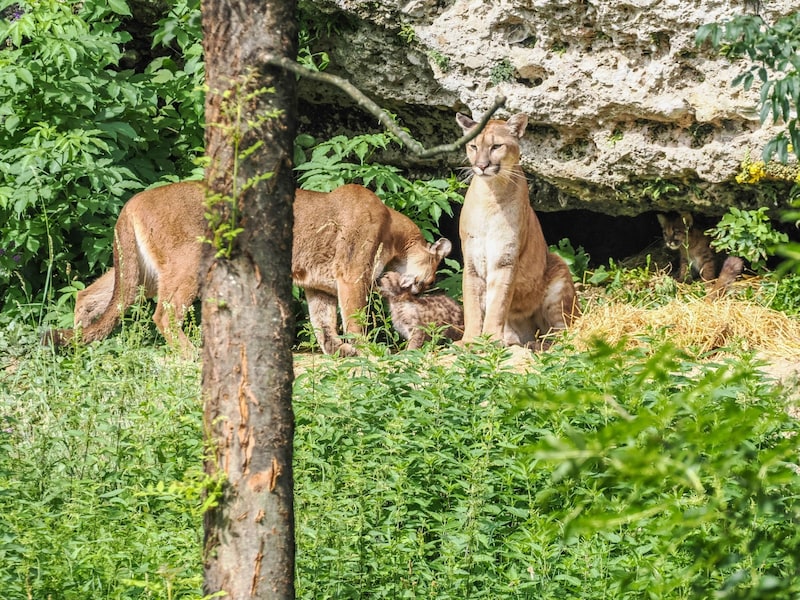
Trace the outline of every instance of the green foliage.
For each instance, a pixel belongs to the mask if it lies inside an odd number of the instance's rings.
[[[297,62],[310,69],[317,72],[325,70],[331,62],[328,53],[323,51],[315,52],[311,49],[313,45],[319,38],[320,34],[319,28],[323,23],[329,30],[328,35],[336,28],[335,24],[330,18],[320,17],[319,15],[313,16],[314,8],[311,3],[303,1],[298,4],[299,22]]]
[[[549,248],[550,252],[557,254],[566,262],[570,269],[574,281],[582,281],[589,265],[590,257],[581,245],[576,249],[573,247],[569,239],[565,238],[559,241],[557,245],[551,245]]]
[[[463,273],[461,264],[456,260],[446,257],[443,261],[443,266],[440,266],[438,273],[438,279],[435,287],[451,297],[457,300],[461,300],[463,287]]]
[[[428,55],[429,59],[443,72],[448,72],[450,69],[450,57],[441,53],[436,50],[429,50]]]
[[[411,218],[422,230],[427,240],[432,242],[438,231],[438,222],[444,212],[452,217],[452,203],[463,203],[463,197],[457,192],[465,186],[455,178],[412,181],[404,176],[397,167],[372,162],[373,154],[379,150],[385,150],[392,144],[399,144],[396,138],[388,132],[358,135],[351,138],[341,135],[320,143],[309,136],[300,136],[296,142],[295,161],[299,185],[304,189],[327,192],[347,183],[359,183],[372,189],[387,205]]]
[[[127,328],[122,336],[60,355],[43,350],[20,354],[10,369],[7,357],[0,372],[0,585],[5,600],[47,599],[130,598],[195,599],[201,597],[202,513],[220,495],[218,482],[209,481],[202,468],[204,454],[197,364],[178,361],[158,351],[140,349],[137,328]],[[0,334],[4,357],[19,351],[19,342],[35,348],[37,341],[15,326]]]
[[[655,307],[662,306],[676,297],[678,290],[675,279],[665,272],[657,270],[651,262],[651,258],[648,254],[645,265],[632,268],[627,268],[610,258],[607,266],[601,265],[592,271],[586,271],[585,280],[589,285],[602,287],[604,293],[602,301],[607,302],[620,302],[642,307]],[[696,286],[696,295],[705,295],[705,288],[701,286]]]
[[[712,247],[719,252],[724,252],[734,256],[738,256],[750,262],[751,268],[759,270],[764,268],[768,257],[774,254],[777,246],[788,242],[788,235],[775,231],[767,214],[767,207],[762,207],[756,210],[742,210],[732,206],[715,227],[705,232],[714,238],[711,243]]]
[[[608,144],[613,147],[617,142],[622,140],[624,136],[624,130],[620,126],[616,126],[608,138]]]
[[[643,194],[653,198],[653,200],[658,200],[662,197],[669,195],[670,193],[679,192],[681,188],[676,184],[658,177],[653,180],[648,182],[642,190]]]
[[[512,371],[506,349],[487,344],[469,352],[457,349],[389,355],[375,345],[376,355],[342,360],[314,355],[299,358],[293,405],[296,417],[295,472],[298,598],[510,598],[754,598],[791,599],[800,593],[796,572],[800,566],[800,476],[797,471],[798,422],[786,414],[790,392],[767,380],[748,357],[719,364],[697,363],[673,348],[654,343],[630,351],[601,344],[578,354],[562,343],[538,357],[529,372]],[[28,350],[38,344],[30,329],[7,328],[0,335],[0,468],[0,583],[4,598],[195,598],[201,595],[202,512],[219,498],[222,483],[204,476],[199,367],[159,351],[143,350],[138,323],[128,323],[120,336],[61,354]]]
[[[800,560],[797,521],[800,516],[796,439],[798,422],[786,414],[785,396],[760,378],[753,363],[746,361],[716,365],[694,365],[667,345],[646,356],[637,351],[623,353],[601,344],[585,358],[587,371],[583,377],[569,368],[556,392],[544,378],[527,390],[518,406],[539,423],[542,415],[558,415],[556,426],[550,422],[539,425],[539,439],[525,448],[531,466],[548,472],[549,484],[536,495],[534,506],[547,515],[551,532],[561,531],[563,543],[578,550],[594,540],[596,551],[584,550],[595,559],[588,567],[589,578],[579,584],[591,589],[596,574],[607,582],[606,595],[629,598],[794,598],[800,591],[800,584],[795,576]],[[545,594],[541,597],[601,597],[576,588],[565,594]],[[598,553],[607,542],[609,551],[603,559]],[[557,369],[556,358],[543,360]]]
[[[785,259],[779,267],[777,271],[781,274],[791,271],[795,273],[800,273],[800,243],[793,241],[789,241],[779,245],[776,250],[776,255],[780,256]],[[781,217],[782,222],[792,223],[796,229],[800,227],[800,180],[791,188],[789,202],[792,209],[782,212]]]
[[[509,81],[513,78],[515,71],[514,67],[507,58],[505,58],[492,68],[490,74],[490,82],[494,87],[505,81]]]
[[[800,477],[795,470],[797,422],[786,416],[784,392],[765,383],[749,361],[718,365],[697,364],[668,346],[628,352],[600,344],[589,353],[547,352],[529,374],[515,373],[503,362],[505,350],[487,346],[478,354],[449,352],[438,361],[414,351],[390,357],[320,362],[297,379],[295,399],[298,430],[295,459],[297,488],[298,598],[583,598],[671,598],[704,597],[755,598],[792,598],[800,591],[797,580]]]
[[[401,39],[408,45],[413,44],[416,40],[416,34],[412,25],[406,23],[401,25],[400,30],[398,34]]]
[[[698,45],[707,42],[715,48],[720,48],[729,57],[747,56],[755,64],[734,79],[732,85],[740,85],[746,90],[750,89],[757,76],[761,83],[760,98],[760,119],[763,124],[770,116],[775,123],[782,122],[786,125],[786,131],[782,132],[765,146],[762,159],[767,163],[776,153],[780,162],[786,163],[790,152],[800,159],[800,131],[798,127],[797,112],[800,99],[800,12],[795,12],[779,19],[772,25],[767,25],[759,15],[741,15],[723,23],[708,24],[699,28],[696,37]]]
[[[789,273],[778,271],[766,274],[761,280],[760,285],[753,291],[754,300],[759,304],[795,317],[800,316],[800,273],[795,272]]]
[[[193,169],[193,157],[202,151],[203,79],[198,1],[176,0],[155,33],[154,43],[162,45],[162,55],[137,72],[120,67],[125,44],[132,38],[122,28],[122,19],[130,14],[126,2],[38,0],[34,2],[2,2],[0,10],[16,3],[18,9],[0,20],[0,127],[6,134],[0,138],[0,220],[5,224],[0,233],[0,296],[4,300],[3,313],[30,314],[31,306],[42,302],[47,283],[56,289],[68,286],[73,273],[91,273],[109,261],[114,220],[123,202],[135,191],[160,178],[185,178]]]

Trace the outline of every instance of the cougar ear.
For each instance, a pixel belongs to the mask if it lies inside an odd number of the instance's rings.
[[[680,216],[686,228],[691,228],[693,224],[693,217],[691,213],[689,212],[681,212]]]
[[[657,217],[658,221],[662,228],[664,228],[665,227],[668,220],[667,215],[663,213],[657,213]]]
[[[403,291],[412,290],[416,286],[416,282],[414,277],[408,274],[405,274],[400,277],[399,282],[399,286]]]
[[[441,238],[429,246],[428,250],[433,254],[440,260],[449,255],[452,249],[452,244],[447,238]]]
[[[476,122],[469,117],[459,112],[456,115],[456,120],[458,124],[462,129],[466,133],[476,126],[478,122]]]
[[[528,121],[528,116],[523,113],[518,113],[509,118],[506,123],[506,127],[510,130],[511,134],[519,138],[523,137]]]

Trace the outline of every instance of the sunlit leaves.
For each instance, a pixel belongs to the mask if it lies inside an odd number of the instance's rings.
[[[391,358],[324,363],[299,378],[296,392],[299,572],[298,598],[367,594],[372,597],[499,598],[676,598],[699,597],[761,598],[768,588],[774,598],[791,598],[798,590],[796,582],[800,478],[795,470],[797,424],[786,414],[780,390],[763,381],[748,360],[714,365],[694,363],[669,345],[635,350],[600,343],[587,353],[550,351],[540,356],[528,374],[511,372],[503,363],[504,350],[497,348],[422,361],[416,352]],[[760,549],[743,555],[742,548]]]
[[[185,178],[194,168],[193,157],[203,150],[203,74],[197,0],[176,0],[161,22],[174,36],[180,37],[187,58],[161,58],[135,72],[121,68],[123,49],[131,37],[122,27],[121,18],[131,14],[126,0],[70,2],[56,0],[14,3],[14,11],[0,21],[0,138],[0,254],[0,303],[5,314],[29,311],[43,297],[49,283],[63,289],[75,275],[86,279],[97,266],[109,262],[111,228],[122,203],[136,191],[160,178]],[[32,230],[39,236],[39,245],[31,243]],[[88,244],[85,235],[101,236]]]
[[[797,130],[797,110],[800,105],[800,12],[796,12],[776,21],[774,25],[769,25],[758,15],[741,15],[722,23],[707,24],[699,28],[696,37],[698,45],[707,42],[730,57],[746,56],[754,63],[749,69],[735,78],[731,85],[742,85],[745,90],[750,89],[757,77],[761,85],[760,98],[760,118],[763,123],[771,118],[774,122],[786,124],[789,135],[779,135],[768,143],[763,152],[763,159],[768,162],[775,154],[784,164],[791,152],[800,159],[800,135]]]

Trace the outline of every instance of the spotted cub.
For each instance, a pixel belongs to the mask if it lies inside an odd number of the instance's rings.
[[[463,334],[463,310],[455,300],[444,294],[414,295],[413,290],[414,280],[397,272],[387,271],[377,281],[377,285],[383,297],[387,300],[393,325],[403,338],[408,340],[407,349],[417,349],[432,338],[428,332],[433,328],[443,328],[442,337],[455,341],[460,340]]]

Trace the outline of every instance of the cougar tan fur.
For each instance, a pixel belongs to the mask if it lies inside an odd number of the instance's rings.
[[[520,164],[520,141],[527,125],[527,115],[517,113],[506,121],[491,120],[482,132],[467,145],[467,155],[471,166],[472,176],[461,214],[459,227],[464,259],[463,296],[465,319],[464,344],[482,335],[509,345],[523,345],[535,348],[540,347],[540,336],[550,331],[566,328],[578,313],[575,290],[568,267],[560,257],[549,252],[538,220],[530,204],[526,179]],[[465,133],[470,132],[477,124],[464,114],[458,114],[456,120]]]
[[[347,333],[363,335],[363,328],[353,316],[365,308],[373,281],[387,268],[413,278],[415,290],[420,291],[433,282],[439,263],[451,250],[451,243],[443,238],[431,245],[426,242],[417,226],[405,216],[385,206],[377,196],[362,186],[350,184],[326,194],[297,190],[294,206],[294,240],[292,262],[292,276],[296,284],[305,288],[311,322],[320,345],[325,353],[355,354],[352,344],[342,342],[337,335],[337,304]],[[153,319],[168,342],[188,347],[191,343],[179,327],[185,312],[198,295],[201,244],[198,240],[205,233],[204,190],[200,183],[175,183],[142,192],[130,199],[122,209],[115,228],[114,268],[80,293],[76,304],[75,323],[82,326],[81,339],[88,342],[105,338],[118,323],[122,312],[134,302],[139,288],[143,285],[147,297],[158,296],[158,303]],[[64,345],[74,337],[74,330],[56,330],[48,335],[55,344]]]
[[[112,267],[91,284],[82,290],[78,291],[77,296],[74,313],[74,322],[76,326],[86,327],[102,315],[109,303],[113,294],[115,271]]]

